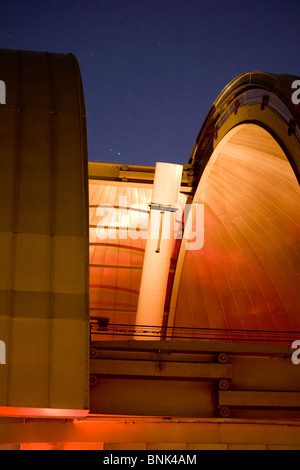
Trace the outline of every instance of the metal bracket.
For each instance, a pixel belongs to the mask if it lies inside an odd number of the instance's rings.
[[[159,204],[154,204],[152,203],[149,205],[151,210],[157,210],[163,212],[175,212],[179,209],[178,208],[171,206],[167,206]]]

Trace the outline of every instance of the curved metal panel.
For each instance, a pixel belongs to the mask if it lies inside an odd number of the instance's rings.
[[[264,341],[282,341],[285,336],[284,332],[295,332],[300,330],[298,289],[299,283],[300,224],[299,215],[300,195],[299,191],[300,157],[300,119],[299,108],[292,101],[292,84],[298,77],[251,72],[239,76],[224,89],[213,105],[199,133],[189,162],[198,174],[198,187],[194,196],[194,204],[203,203],[205,211],[205,246],[199,251],[185,251],[184,242],[179,252],[171,300],[168,327],[216,329],[215,337],[230,339],[230,330],[237,330],[240,338],[249,340],[263,337],[256,333],[266,330],[277,335],[264,336]]]
[[[299,77],[287,75],[278,75],[259,72],[251,72],[240,75],[227,85],[214,102],[198,134],[190,159],[190,164],[194,165],[199,179],[216,145],[216,140],[231,128],[244,122],[256,123],[270,132],[284,150],[296,174],[298,181],[300,181],[300,116],[299,105],[294,104],[292,99],[293,91],[292,85]],[[230,124],[226,125],[228,118],[232,118]],[[265,116],[265,110],[269,110],[268,116]],[[246,113],[252,110],[250,117]],[[241,117],[241,110],[245,111]],[[255,110],[250,109],[255,106]],[[279,125],[274,125],[277,121]]]
[[[221,336],[218,330],[226,330],[225,339],[234,338],[233,330],[239,330],[239,337],[247,340],[256,335],[252,332],[295,332],[300,330],[300,303],[298,293],[300,282],[300,192],[298,183],[291,167],[281,148],[265,130],[255,124],[243,124],[232,129],[220,143],[214,152],[201,178],[193,203],[204,204],[205,216],[204,235],[205,241],[202,249],[185,253],[177,300],[174,323],[174,328],[191,327],[215,330],[215,337]],[[272,335],[255,336],[268,341]]]
[[[88,408],[88,356],[89,334],[88,311],[88,190],[86,120],[81,78],[76,58],[70,54],[58,54],[22,51],[0,50],[0,76],[6,85],[6,105],[0,105],[0,243],[1,257],[4,261],[0,272],[0,336],[7,344],[7,365],[0,370],[1,378],[0,404],[9,406],[72,409]]]

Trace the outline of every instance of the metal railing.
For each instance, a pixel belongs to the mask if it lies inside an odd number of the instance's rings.
[[[249,329],[232,329],[210,328],[176,327],[169,328],[165,327],[142,326],[125,324],[111,324],[103,318],[102,319],[92,318],[90,321],[90,327],[91,339],[101,341],[112,337],[116,340],[139,338],[141,339],[145,338],[155,340],[175,340],[198,341],[215,341],[238,342],[257,344],[277,344],[290,346],[295,339],[300,338],[300,332],[292,331],[253,330]]]
[[[278,96],[271,92],[262,89],[256,88],[247,91],[237,96],[236,98],[226,109],[219,117],[215,124],[216,129],[220,129],[226,121],[232,114],[237,112],[238,108],[248,105],[255,104],[260,104],[263,108],[268,107],[274,111],[285,121],[287,125],[290,125],[291,120],[294,120],[293,116],[287,107]],[[298,141],[300,142],[300,130],[299,125],[295,122],[294,126],[293,131]]]

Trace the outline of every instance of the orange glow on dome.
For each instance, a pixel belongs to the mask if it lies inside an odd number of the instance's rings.
[[[201,178],[195,199],[205,205],[205,241],[202,250],[186,252],[178,294],[174,326],[179,327],[193,326],[199,328],[286,331],[300,331],[300,300],[298,294],[300,282],[299,258],[300,248],[300,192],[297,180],[288,160],[275,140],[264,129],[252,124],[247,124],[236,127],[219,144],[211,158],[212,163]]]

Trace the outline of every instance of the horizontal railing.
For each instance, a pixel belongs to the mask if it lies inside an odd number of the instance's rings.
[[[141,339],[144,337],[148,339],[159,340],[166,340],[170,339],[175,340],[210,341],[222,341],[251,343],[270,344],[291,345],[295,340],[300,339],[300,332],[290,331],[280,331],[262,330],[240,329],[204,328],[182,327],[171,327],[173,328],[163,327],[143,326],[124,324],[112,324],[104,319],[98,319],[94,317],[90,321],[90,327],[91,337],[95,335],[95,338],[102,340],[109,337],[119,338],[137,338]]]

